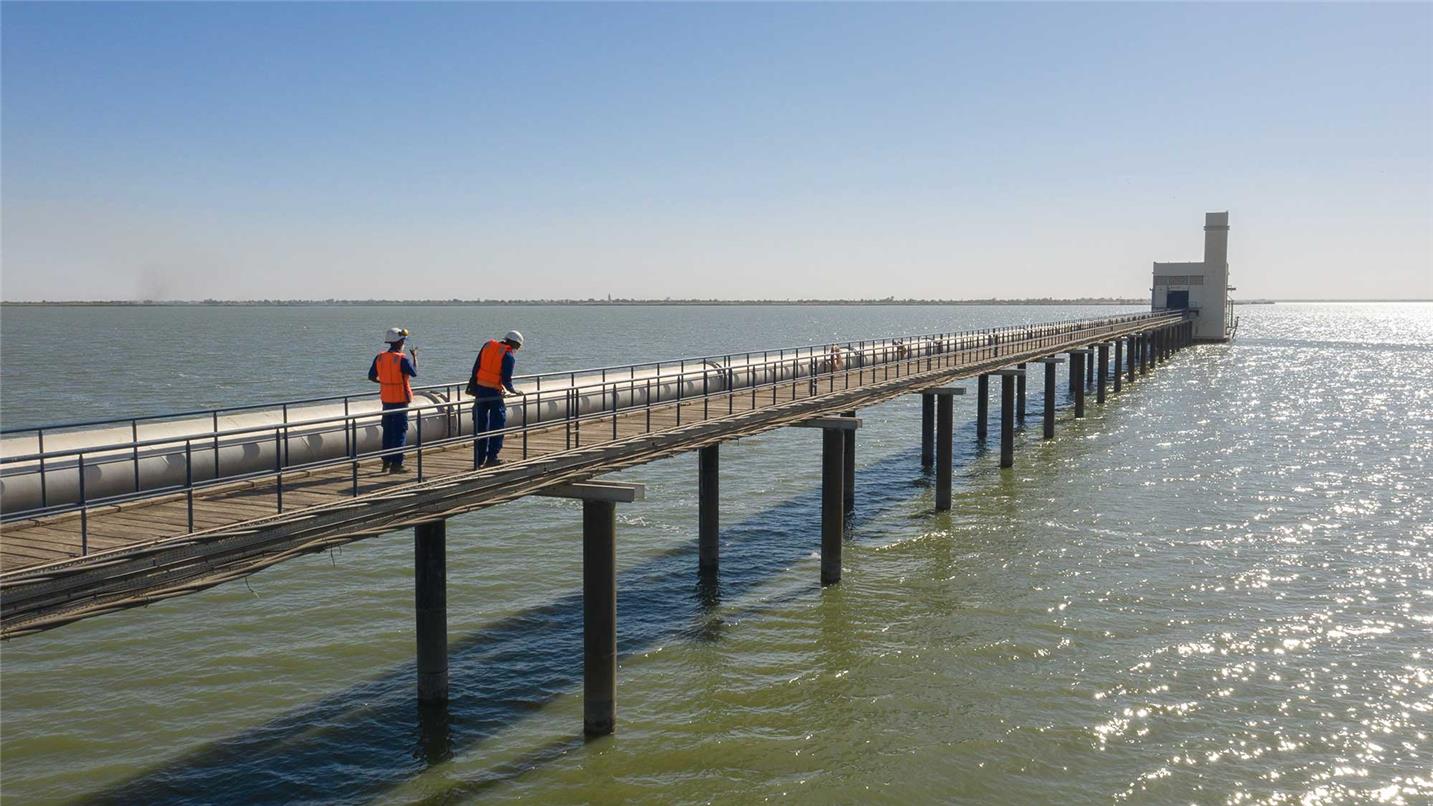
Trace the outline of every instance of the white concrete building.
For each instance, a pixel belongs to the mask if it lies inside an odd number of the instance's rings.
[[[1202,262],[1154,262],[1153,267],[1152,310],[1187,309],[1195,314],[1195,336],[1196,341],[1217,342],[1228,341],[1234,332],[1236,321],[1229,299],[1227,247],[1229,225],[1227,212],[1207,212],[1205,225],[1204,258]]]

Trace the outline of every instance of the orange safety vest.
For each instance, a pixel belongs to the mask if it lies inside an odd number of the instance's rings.
[[[403,371],[403,353],[395,351],[385,351],[377,356],[376,362],[378,379],[380,384],[380,394],[382,403],[398,403],[407,404],[412,402],[413,396],[408,376]]]
[[[504,358],[512,349],[511,345],[495,340],[488,340],[480,350],[478,364],[474,377],[474,383],[478,386],[494,389],[502,389],[502,367]]]

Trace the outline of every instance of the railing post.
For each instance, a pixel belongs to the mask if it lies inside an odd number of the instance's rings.
[[[77,457],[78,484],[81,508],[81,555],[85,557],[88,553],[88,524],[87,501],[84,461],[84,455],[82,451]]]
[[[187,511],[187,525],[189,534],[194,531],[194,507],[193,484],[192,453],[192,440],[186,438],[185,445],[185,456],[186,478],[185,482]]]
[[[280,428],[276,426],[274,443],[275,455],[276,489],[276,508],[279,513],[283,513],[283,487],[282,458],[281,454],[282,448],[282,442]]]

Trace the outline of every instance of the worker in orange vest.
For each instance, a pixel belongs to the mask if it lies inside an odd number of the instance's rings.
[[[471,387],[474,392],[474,436],[490,431],[502,430],[506,425],[507,412],[503,397],[518,394],[512,382],[515,363],[514,353],[523,346],[524,339],[521,333],[514,330],[507,333],[501,341],[489,340],[481,348],[473,366]],[[492,437],[475,439],[474,462],[477,467],[497,466],[504,463],[498,458],[505,438],[500,434]]]
[[[369,372],[369,380],[380,384],[380,397],[384,411],[400,410],[382,415],[382,449],[387,452],[382,455],[384,472],[399,473],[410,472],[404,465],[404,454],[400,449],[405,445],[408,426],[408,407],[412,404],[413,394],[409,378],[416,377],[417,348],[409,350],[411,357],[404,355],[404,346],[409,333],[408,329],[395,327],[387,330],[384,338],[389,348],[375,357]]]

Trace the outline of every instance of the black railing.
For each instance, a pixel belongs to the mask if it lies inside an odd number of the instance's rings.
[[[855,371],[857,387],[917,372],[986,361],[1008,355],[1075,345],[1139,324],[1168,324],[1181,318],[1183,312],[1138,314],[1017,327],[906,336],[524,376],[518,380],[531,390],[518,396],[524,422],[496,431],[462,434],[461,417],[472,416],[473,400],[463,396],[386,411],[348,412],[356,394],[279,403],[284,418],[278,423],[223,429],[216,427],[220,413],[276,407],[248,406],[182,414],[12,430],[36,434],[38,451],[0,458],[0,471],[11,477],[39,474],[40,506],[2,512],[0,519],[10,521],[79,511],[81,523],[81,553],[88,554],[88,516],[91,509],[141,500],[183,495],[189,531],[193,532],[195,493],[236,482],[272,480],[276,512],[283,513],[285,476],[349,466],[352,496],[360,494],[359,464],[396,453],[415,457],[416,481],[425,481],[424,453],[471,443],[476,470],[478,441],[498,436],[521,436],[521,459],[529,458],[529,433],[562,426],[566,448],[581,448],[583,423],[611,420],[611,439],[618,439],[621,415],[644,409],[643,433],[652,433],[652,407],[673,404],[679,426],[684,406],[694,401],[684,393],[688,382],[700,381],[700,419],[734,414],[736,394],[750,395],[751,408],[779,403],[789,387],[789,399],[798,399],[803,382],[808,396],[851,389],[851,373]],[[131,440],[63,450],[43,450],[45,431],[131,423]],[[417,423],[414,445],[359,451],[358,428],[375,426],[382,416],[403,413]],[[135,490],[93,498],[87,494],[86,469],[118,462],[133,463]],[[264,444],[273,439],[273,467],[225,474],[219,460],[221,448]],[[137,422],[210,414],[215,425],[205,432],[139,440]],[[344,456],[290,463],[293,431],[306,438],[341,432],[344,436]],[[157,457],[183,457],[183,481],[143,488],[140,461]],[[344,400],[344,414],[304,420],[289,420],[289,406]],[[46,499],[55,474],[74,474],[79,499],[51,505]],[[213,452],[212,477],[196,480],[195,450]],[[424,419],[442,419],[447,435],[430,441],[423,438]],[[541,416],[546,404],[555,404],[563,416],[557,421]],[[660,399],[663,384],[675,384],[676,398]],[[421,387],[461,392],[457,383]],[[601,403],[584,414],[581,401],[595,399]],[[744,372],[750,382],[737,388],[735,378]],[[35,463],[35,470],[25,474],[23,463]],[[755,382],[758,374],[771,381]],[[567,384],[554,389],[559,378]]]

